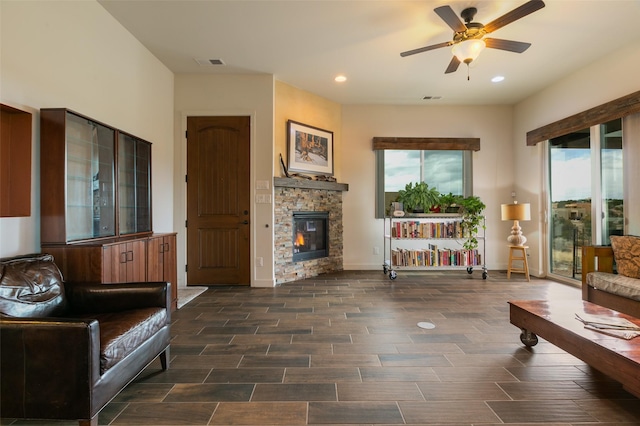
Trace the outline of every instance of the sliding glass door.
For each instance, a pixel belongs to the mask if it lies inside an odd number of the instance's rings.
[[[550,273],[566,277],[580,279],[581,269],[581,249],[583,245],[598,244],[609,244],[609,235],[622,234],[623,226],[622,120],[618,119],[593,127],[580,130],[549,141],[549,184],[550,204],[549,233]]]

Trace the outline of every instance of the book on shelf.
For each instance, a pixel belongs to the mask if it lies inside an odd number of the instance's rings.
[[[425,222],[406,220],[394,222],[391,228],[391,236],[394,238],[410,238],[433,239],[457,239],[462,238],[462,229],[460,221],[442,222]]]
[[[441,266],[476,266],[481,265],[481,256],[478,250],[470,250],[462,249],[458,250],[446,248],[442,249],[433,244],[429,244],[427,249],[412,249],[400,248],[392,249],[391,254],[391,258],[392,266],[432,267]]]

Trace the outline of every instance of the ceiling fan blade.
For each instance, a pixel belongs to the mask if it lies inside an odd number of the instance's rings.
[[[456,32],[463,32],[467,30],[466,26],[460,19],[450,6],[446,5],[447,6],[441,6],[434,9],[435,13]]]
[[[490,33],[508,24],[532,13],[544,7],[545,3],[541,0],[531,0],[485,25],[484,29],[486,33]]]
[[[452,73],[456,71],[461,63],[456,56],[453,56],[446,70],[445,69],[445,74]]]
[[[403,57],[409,56],[415,54],[424,52],[440,48],[449,46],[453,44],[453,42],[444,42],[437,44],[423,47],[408,51],[403,52],[400,54],[402,58]]]
[[[499,49],[518,53],[522,53],[530,47],[532,43],[521,42],[509,40],[490,38],[484,38],[485,43],[487,48]]]

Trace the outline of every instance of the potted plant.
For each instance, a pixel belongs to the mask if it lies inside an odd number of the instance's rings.
[[[402,202],[405,208],[410,210],[415,213],[428,211],[430,208],[439,204],[440,194],[434,186],[430,188],[426,182],[417,182],[415,183],[408,183],[405,187],[405,189],[399,191],[397,201]]]
[[[461,222],[463,234],[465,241],[463,245],[465,249],[472,250],[476,249],[478,246],[478,241],[476,237],[481,226],[484,228],[482,213],[487,206],[476,196],[471,196],[460,199],[461,211],[463,217]]]
[[[451,192],[447,194],[442,194],[440,197],[439,204],[443,213],[458,213],[461,207],[460,204],[463,197],[459,195],[453,195]]]

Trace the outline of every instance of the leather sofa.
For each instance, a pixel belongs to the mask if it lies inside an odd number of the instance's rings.
[[[0,414],[2,418],[77,420],[81,426],[97,426],[99,411],[146,367],[159,356],[163,370],[168,367],[171,301],[170,283],[160,282],[149,283],[107,284],[65,283],[51,255],[44,253],[0,259]]]

